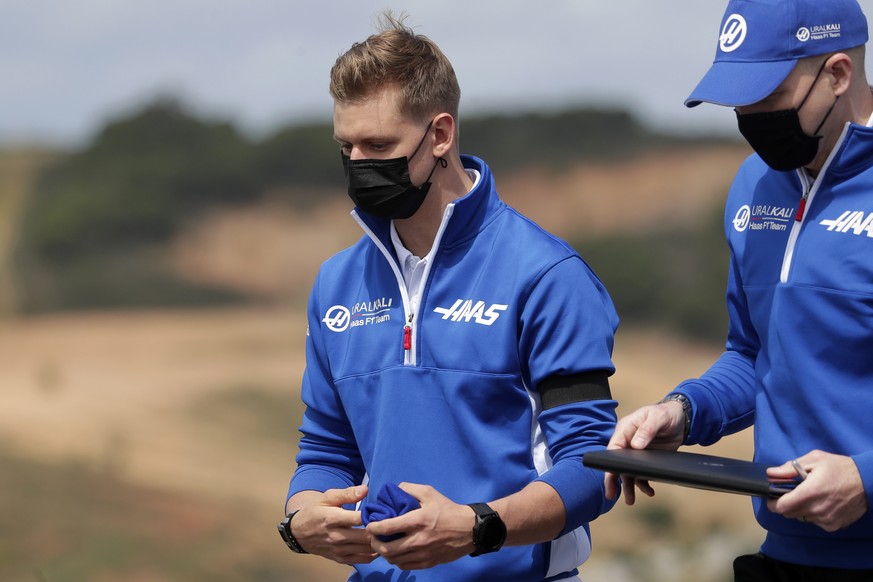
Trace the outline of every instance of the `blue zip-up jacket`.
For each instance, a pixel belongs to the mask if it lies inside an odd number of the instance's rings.
[[[423,276],[419,309],[413,315],[390,237],[390,222],[353,213],[367,234],[358,243],[328,260],[319,271],[309,302],[306,370],[301,394],[306,405],[296,470],[287,493],[348,487],[368,481],[371,496],[386,482],[410,482],[430,485],[457,503],[487,502],[512,494],[537,479],[547,482],[560,494],[568,514],[563,535],[551,543],[503,548],[495,553],[466,558],[414,573],[416,582],[486,580],[537,581],[574,572],[591,551],[587,523],[613,506],[604,496],[603,473],[582,466],[583,453],[604,448],[614,429],[616,402],[609,398],[570,403],[543,410],[536,388],[545,378],[599,370],[614,372],[611,355],[618,317],[603,285],[573,249],[499,200],[489,168],[478,158],[462,156],[464,166],[479,171],[481,178],[470,194],[449,204],[435,242],[436,249]],[[359,564],[349,580],[403,581],[408,578],[380,557],[371,564]]]
[[[687,381],[676,388],[693,402],[693,419],[687,444],[710,444],[723,436],[755,424],[755,460],[774,467],[816,449],[852,457],[860,471],[869,504],[873,508],[873,247],[873,129],[849,123],[815,182],[804,172],[779,172],[769,169],[756,154],[746,160],[733,183],[726,206],[725,229],[731,253],[727,298],[730,322],[726,353],[699,379]],[[753,499],[757,520],[768,532],[761,551],[773,558],[803,565],[863,569],[873,568],[873,512],[868,511],[859,521],[836,533],[828,533],[816,526],[770,513],[763,499]],[[808,192],[802,217],[797,217],[801,199]]]

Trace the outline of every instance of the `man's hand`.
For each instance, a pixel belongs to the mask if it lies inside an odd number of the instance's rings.
[[[292,502],[299,502],[305,499],[305,504],[291,521],[292,532],[295,538],[306,551],[346,565],[371,562],[376,556],[371,547],[370,537],[366,530],[358,526],[362,525],[360,511],[350,511],[342,508],[342,505],[356,503],[367,495],[367,486],[361,485],[344,489],[330,489],[323,493],[311,491],[301,492],[292,497]]]
[[[384,557],[387,561],[403,570],[415,570],[429,568],[439,564],[450,562],[469,554],[475,550],[472,540],[472,530],[475,523],[475,515],[472,509],[466,505],[456,504],[430,486],[400,482],[399,487],[417,499],[422,506],[399,517],[368,523],[366,530],[372,540],[372,550]],[[405,532],[404,537],[388,542],[380,541],[377,536],[388,536]]]
[[[620,449],[624,448],[643,449],[649,448],[675,450],[682,444],[685,420],[682,405],[674,400],[664,403],[643,407],[619,420],[614,433],[608,444],[607,449]],[[654,496],[654,490],[647,481],[624,476],[621,478],[623,486],[626,505],[633,505],[635,501],[635,487],[648,496]],[[605,493],[607,498],[614,499],[618,493],[620,476],[607,472],[605,480]]]
[[[862,480],[855,462],[849,457],[815,450],[795,460],[808,472],[808,477],[792,491],[776,499],[767,500],[768,510],[790,519],[796,519],[815,524],[830,533],[846,527],[858,520],[869,509]],[[797,472],[790,460],[779,467],[772,467],[767,470],[768,477],[775,479],[791,479],[797,477]]]

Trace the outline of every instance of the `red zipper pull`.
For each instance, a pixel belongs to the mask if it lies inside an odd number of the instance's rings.
[[[795,218],[796,221],[799,222],[802,220],[804,214],[807,198],[805,195],[800,200],[797,212]]]
[[[804,214],[808,198],[814,183],[808,183],[807,179],[807,184],[804,190],[804,192],[799,202],[798,208],[795,217],[795,221],[798,222],[802,221]]]
[[[411,329],[412,315],[410,315],[407,324],[404,328],[404,333],[403,344],[404,350],[410,350],[412,346],[411,335]]]

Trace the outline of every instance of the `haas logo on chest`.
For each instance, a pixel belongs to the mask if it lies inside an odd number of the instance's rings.
[[[443,320],[449,319],[454,322],[463,322],[467,323],[472,321],[478,324],[490,326],[499,318],[501,312],[507,309],[509,305],[503,304],[493,304],[486,308],[485,302],[480,300],[474,303],[473,300],[457,299],[452,306],[448,308],[440,307],[435,308],[434,312],[441,314]]]

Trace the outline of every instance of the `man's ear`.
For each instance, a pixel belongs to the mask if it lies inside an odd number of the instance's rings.
[[[440,113],[433,120],[434,134],[433,153],[434,157],[443,157],[447,155],[455,144],[456,136],[456,124],[454,119],[449,113]]]
[[[831,75],[831,87],[835,96],[840,96],[847,92],[851,84],[854,72],[854,65],[850,57],[845,53],[836,53],[829,58],[824,69]]]

